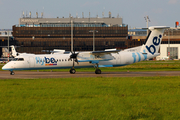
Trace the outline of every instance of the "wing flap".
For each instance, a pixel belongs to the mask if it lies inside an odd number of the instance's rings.
[[[97,63],[98,60],[98,62],[101,61],[107,61],[115,59],[112,55],[111,53],[117,53],[120,51],[118,50],[111,50],[109,51],[98,51],[86,52],[82,52],[78,54],[77,58],[78,62],[84,62]]]
[[[111,51],[105,50],[107,51],[94,51],[89,53],[92,54],[97,54],[98,55],[102,54],[106,54],[117,53],[121,51],[119,50],[109,50]]]

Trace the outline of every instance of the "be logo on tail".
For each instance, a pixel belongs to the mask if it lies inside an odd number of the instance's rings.
[[[163,35],[159,35],[159,37],[156,36],[154,37],[152,42],[153,44],[149,46],[146,45],[147,50],[148,50],[153,56],[155,52],[156,54],[156,45],[157,47],[160,43],[162,36]]]

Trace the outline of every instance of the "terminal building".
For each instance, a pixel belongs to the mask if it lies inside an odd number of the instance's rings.
[[[14,45],[15,44],[15,40],[14,42],[12,34],[12,29],[0,29],[0,58],[3,57],[8,57],[8,48],[7,50],[8,46],[8,39],[9,41],[9,45]]]
[[[102,50],[112,48],[123,49],[128,48],[128,26],[124,24],[123,25],[122,18],[118,17],[111,17],[111,13],[109,13],[109,17],[105,17],[101,18],[98,17],[94,18],[88,17],[90,18],[80,18],[76,17],[76,18],[71,17],[67,18],[41,18],[43,17],[38,18],[24,17],[19,19],[19,24],[13,26],[13,32],[12,34],[16,43],[17,46],[22,46],[17,48],[17,51],[22,52],[26,52],[39,54],[42,53],[55,49],[62,49],[68,51],[72,50],[71,49],[71,35],[73,35],[73,40],[74,50],[77,51],[92,51],[93,49],[93,36],[95,39],[95,50]],[[73,26],[72,28],[71,30],[71,26]]]
[[[147,29],[128,29],[128,25],[123,23],[123,18],[119,17],[120,16],[114,17],[111,16],[111,12],[109,12],[109,16],[100,18],[98,17],[92,17],[84,18],[74,17],[64,18],[65,17],[59,18],[48,18],[38,17],[38,14],[35,18],[27,17],[23,17],[19,19],[19,25],[13,25],[9,39],[10,45],[19,46],[15,49],[22,54],[24,52],[29,53],[42,54],[46,53],[50,53],[51,50],[56,49],[60,49],[68,51],[71,51],[71,36],[73,36],[73,45],[75,51],[93,51],[93,36],[95,39],[95,50],[100,50],[116,48],[119,49],[124,49],[139,46],[145,43],[146,38],[147,34]],[[164,34],[163,40],[160,49],[161,54],[160,59],[168,56],[173,59],[180,59],[180,29],[176,28],[177,29],[166,30]],[[6,30],[0,33],[6,33],[6,37],[0,34],[0,46],[8,46],[7,41],[8,39]],[[3,55],[3,50],[1,48],[0,54],[2,58]]]

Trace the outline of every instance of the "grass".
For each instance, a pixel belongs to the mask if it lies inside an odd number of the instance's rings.
[[[155,119],[159,120],[166,119],[164,120],[176,119],[180,119],[180,111],[179,107],[180,101],[180,77],[176,76],[177,77],[138,77],[106,78],[102,77],[92,78],[67,78],[45,79],[12,79],[0,80],[0,119],[4,120],[15,119],[37,119],[48,120],[46,119],[77,120],[94,120],[105,119],[110,120],[125,119],[129,120],[130,119],[150,119],[148,120]]]

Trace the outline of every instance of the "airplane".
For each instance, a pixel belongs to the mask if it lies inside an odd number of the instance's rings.
[[[95,73],[97,74],[101,74],[101,70],[98,68],[105,67],[116,67],[123,66],[131,64],[153,58],[160,55],[160,53],[158,53],[162,39],[165,28],[166,29],[170,27],[162,26],[155,26],[153,27],[149,27],[150,32],[149,33],[146,39],[146,43],[141,46],[132,48],[126,49],[122,51],[111,49],[103,51],[94,51],[78,52],[74,52],[72,51],[68,53],[58,54],[21,54],[16,57],[11,61],[6,64],[1,68],[4,70],[8,70],[10,71],[10,75],[14,75],[14,70],[31,70],[50,69],[55,69],[70,68],[70,72],[71,74],[75,74],[76,72],[75,68],[90,67],[95,67]]]

